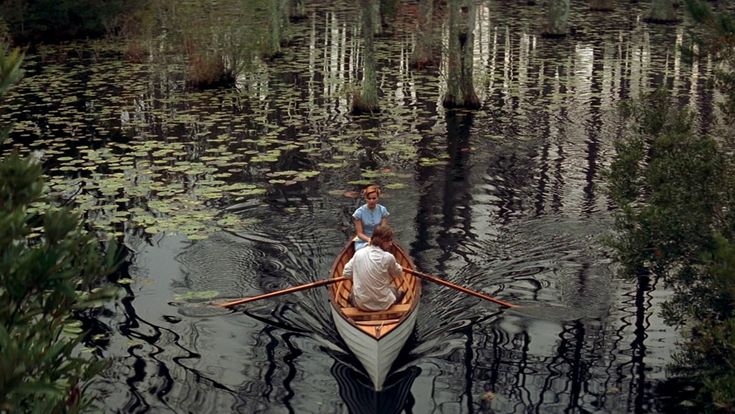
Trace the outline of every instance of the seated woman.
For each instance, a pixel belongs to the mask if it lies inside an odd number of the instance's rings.
[[[356,231],[355,250],[360,250],[369,244],[374,228],[381,224],[387,225],[387,218],[389,214],[388,210],[378,202],[380,195],[380,188],[374,184],[365,188],[363,192],[366,203],[359,207],[352,215]]]
[[[393,242],[393,230],[387,225],[379,225],[374,229],[370,243],[366,248],[357,251],[344,267],[343,276],[351,278],[353,283],[350,299],[352,305],[362,310],[371,311],[385,310],[402,299],[405,293],[399,290],[391,285],[392,279],[401,276],[403,270],[396,260],[393,254],[388,252]]]

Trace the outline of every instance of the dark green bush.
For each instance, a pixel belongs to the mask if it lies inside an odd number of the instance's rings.
[[[0,14],[4,19],[13,37],[20,42],[35,41],[54,41],[84,37],[95,37],[103,34],[108,30],[116,26],[118,17],[127,10],[135,7],[132,3],[121,0],[0,0]]]
[[[100,288],[100,281],[116,267],[115,243],[110,243],[106,254],[94,235],[85,231],[79,218],[66,209],[56,209],[44,202],[42,168],[38,161],[13,154],[0,161],[0,413],[52,413],[75,412],[89,403],[83,394],[84,383],[102,369],[105,364],[83,350],[81,323],[76,318],[79,314],[113,297],[116,289],[112,287]],[[20,76],[21,55],[17,52],[6,54],[4,48],[0,48],[0,97]],[[0,134],[0,143],[6,139],[7,132]]]
[[[700,46],[689,49],[692,57],[696,50],[725,63],[717,73],[717,86],[726,97],[721,108],[727,116],[714,136],[700,135],[691,127],[690,114],[673,106],[671,97],[660,91],[638,102],[626,105],[623,112],[633,126],[625,138],[616,144],[617,155],[608,173],[610,197],[621,207],[616,216],[617,236],[613,242],[625,273],[632,277],[649,276],[664,280],[674,291],[673,297],[664,305],[663,316],[668,323],[682,327],[684,340],[671,370],[670,387],[682,389],[674,391],[665,411],[694,413],[735,411],[735,282],[735,166],[731,150],[732,116],[735,112],[735,84],[732,69],[735,62],[735,28],[732,18],[716,15],[701,2],[686,0],[693,16],[705,29],[703,37],[694,39]]]

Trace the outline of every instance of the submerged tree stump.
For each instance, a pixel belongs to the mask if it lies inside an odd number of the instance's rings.
[[[612,0],[590,0],[590,10],[595,11],[614,11],[615,7]]]
[[[570,10],[570,4],[569,0],[547,0],[546,7],[546,20],[542,32],[542,37],[565,37],[568,33],[568,22]]]
[[[447,88],[443,100],[443,105],[448,108],[454,108],[458,107],[472,109],[478,109],[481,105],[474,88],[473,81],[473,58],[475,11],[473,0],[449,0],[449,48],[447,68]]]
[[[373,113],[380,111],[379,107],[374,47],[374,26],[375,9],[372,4],[371,0],[359,0],[362,7],[362,17],[361,27],[363,39],[363,75],[362,84],[360,92],[353,95],[351,114]]]
[[[422,69],[426,67],[433,66],[435,62],[433,50],[434,43],[432,18],[433,12],[433,0],[419,0],[419,11],[416,34],[416,45],[411,57],[411,66],[417,69]]]
[[[650,23],[658,23],[667,24],[679,22],[675,10],[672,0],[652,0],[648,15],[643,20]]]

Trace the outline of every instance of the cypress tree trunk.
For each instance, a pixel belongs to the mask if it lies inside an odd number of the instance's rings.
[[[596,11],[613,11],[614,9],[614,5],[612,1],[613,0],[590,0],[590,9]]]
[[[665,23],[676,22],[677,20],[673,5],[672,0],[652,0],[651,5],[646,21],[657,23]]]
[[[398,7],[398,0],[380,0],[380,11],[381,23],[385,25],[386,29],[383,29],[383,34],[388,35],[392,33],[394,29],[394,25],[397,13]]]
[[[278,5],[278,11],[280,26],[280,44],[286,44],[290,43],[291,39],[291,34],[289,28],[289,13],[290,0],[275,0]]]
[[[433,0],[419,0],[419,13],[416,34],[416,41],[414,50],[411,59],[411,65],[416,68],[420,69],[434,64],[434,57],[432,52],[433,48],[433,26],[432,22],[433,8]]]
[[[449,41],[447,87],[443,101],[444,107],[461,107],[475,109],[480,108],[480,103],[474,89],[473,80],[473,56],[475,8],[472,0],[448,0],[449,12]]]
[[[569,0],[547,0],[546,7],[546,22],[543,30],[542,35],[546,37],[562,37],[567,35],[568,31],[568,21],[570,9],[570,4]]]
[[[281,49],[280,45],[281,39],[281,12],[280,10],[281,0],[274,0],[269,2],[269,26],[268,43],[266,49],[266,55],[271,58],[277,57],[281,55]]]
[[[369,2],[368,8],[362,8],[364,14],[366,10],[369,10],[371,15],[373,30],[373,36],[378,36],[382,35],[383,31],[382,25],[381,4],[380,0],[374,0]]]
[[[360,0],[360,4],[362,12],[362,17],[361,28],[363,40],[363,76],[360,94],[353,94],[352,111],[353,115],[368,112],[372,113],[380,110],[378,101],[376,71],[374,51],[374,25],[373,18],[374,14],[371,0]]]

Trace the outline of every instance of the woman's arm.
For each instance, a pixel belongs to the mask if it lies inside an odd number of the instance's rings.
[[[354,222],[356,233],[358,238],[369,243],[370,241],[370,237],[365,234],[364,233],[362,220],[356,219]]]

